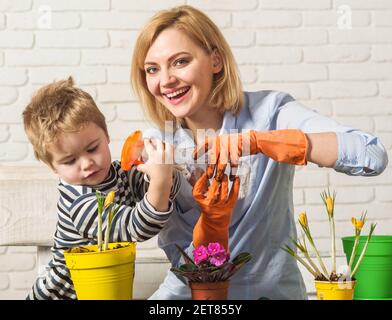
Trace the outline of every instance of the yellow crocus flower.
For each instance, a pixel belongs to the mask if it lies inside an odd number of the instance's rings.
[[[334,201],[333,198],[328,196],[326,199],[327,212],[330,218],[334,217],[333,216]]]
[[[359,232],[361,231],[364,225],[364,220],[357,220],[357,219],[353,217],[352,219],[352,223],[354,226],[356,231]]]
[[[364,221],[360,220],[358,222],[357,220],[357,225],[356,226],[359,231],[363,228],[364,224]]]
[[[113,203],[115,195],[115,192],[114,191],[110,191],[106,197],[105,200],[104,204],[104,208],[106,208],[112,203]]]
[[[302,227],[306,228],[308,227],[308,223],[307,216],[305,211],[304,211],[300,213],[298,220]]]

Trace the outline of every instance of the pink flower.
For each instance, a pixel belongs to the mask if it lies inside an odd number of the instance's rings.
[[[216,242],[217,243],[209,243],[208,248],[208,253],[210,257],[210,263],[216,266],[219,266],[223,264],[227,261],[228,257],[228,256],[225,249],[221,244]]]
[[[220,266],[224,264],[226,262],[228,257],[224,251],[222,252],[220,252],[210,257],[210,263],[216,266]]]
[[[215,256],[216,254],[225,253],[225,249],[220,243],[216,242],[217,243],[209,243],[208,246],[208,254],[211,256]]]
[[[208,251],[206,247],[202,245],[200,245],[200,246],[195,249],[194,248],[193,255],[195,264],[199,264],[204,261],[208,259]]]

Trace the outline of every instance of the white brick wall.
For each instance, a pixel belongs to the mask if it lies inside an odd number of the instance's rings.
[[[119,158],[122,142],[130,131],[148,126],[137,102],[130,90],[129,79],[129,66],[132,49],[139,30],[146,20],[157,10],[185,3],[200,7],[217,23],[229,41],[239,65],[246,90],[273,89],[287,91],[307,105],[341,122],[379,135],[392,157],[392,0],[214,0],[166,0],[162,1],[110,0],[50,0],[0,0],[0,166],[36,164],[23,132],[21,114],[32,93],[43,84],[72,75],[78,84],[93,95],[107,118],[112,139],[111,147],[114,158]],[[327,186],[338,191],[338,203],[336,212],[338,236],[353,234],[349,220],[353,215],[359,216],[362,210],[367,210],[369,220],[378,221],[376,232],[392,234],[392,171],[391,164],[382,176],[375,178],[359,178],[349,177],[312,165],[298,170],[295,181],[294,197],[296,214],[301,210],[306,210],[316,238],[325,254],[329,251],[327,219],[318,194]],[[0,247],[0,299],[16,299],[23,298],[36,275],[36,247]],[[351,10],[351,25],[344,24],[347,19],[347,10]],[[4,210],[0,204],[0,226],[4,221]],[[47,15],[51,9],[51,20]]]

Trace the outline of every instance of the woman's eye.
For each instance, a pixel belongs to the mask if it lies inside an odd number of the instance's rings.
[[[174,63],[175,66],[180,66],[185,64],[188,63],[188,60],[184,58],[179,58],[181,59],[177,59]]]
[[[149,67],[147,68],[146,69],[146,73],[150,74],[154,74],[159,70],[155,67]]]

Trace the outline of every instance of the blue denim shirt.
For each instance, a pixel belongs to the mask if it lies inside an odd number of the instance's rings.
[[[296,229],[293,211],[293,182],[295,169],[293,165],[277,162],[261,154],[242,158],[242,166],[248,167],[246,195],[239,198],[233,212],[232,220],[229,231],[229,245],[232,258],[242,252],[250,252],[253,258],[230,280],[229,299],[258,299],[263,296],[272,299],[307,299],[305,286],[295,259],[281,249],[282,245],[291,243],[290,238],[296,237]],[[234,129],[247,131],[251,129],[260,131],[282,129],[300,129],[306,133],[327,132],[336,132],[338,144],[338,158],[333,169],[349,175],[367,176],[380,174],[385,168],[388,161],[386,151],[377,137],[359,130],[340,125],[335,121],[303,106],[287,94],[275,91],[261,91],[257,92],[245,92],[245,106],[237,117],[226,112],[220,133],[227,133]],[[175,212],[159,234],[158,244],[165,252],[173,265],[180,265],[180,256],[174,245],[178,244],[189,252],[193,249],[192,242],[193,228],[200,215],[200,210],[192,196],[192,187],[184,176],[181,189],[175,201]],[[191,294],[186,282],[169,271],[164,281],[150,299],[191,299]],[[192,139],[185,134],[178,134],[175,143],[180,145],[187,139],[193,143]]]

